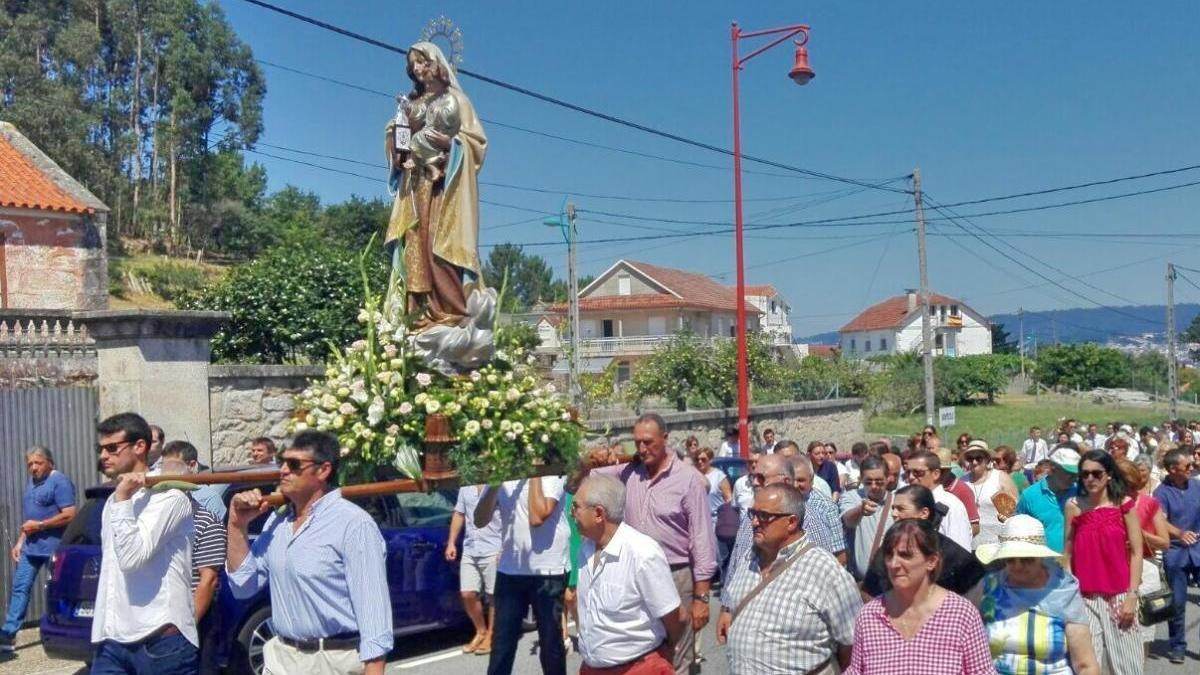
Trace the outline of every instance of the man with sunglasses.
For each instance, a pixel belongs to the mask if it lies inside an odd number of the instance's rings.
[[[968,551],[972,550],[973,534],[967,511],[962,501],[942,487],[942,465],[938,455],[929,451],[922,451],[914,454],[906,463],[906,484],[920,484],[931,491],[936,502],[946,506],[948,510],[939,527],[940,532]]]
[[[145,419],[133,413],[120,413],[99,423],[99,464],[104,475],[115,482],[115,487],[103,510],[101,534],[102,555],[90,641],[97,644],[91,674],[177,675],[196,673],[199,667],[199,642],[191,591],[190,538],[193,528],[191,501],[186,493],[178,490],[150,491],[145,486],[151,431]]]
[[[849,664],[855,618],[863,602],[852,577],[831,554],[809,541],[804,528],[806,503],[799,491],[791,485],[777,484],[758,489],[749,516],[753,524],[754,555],[749,556],[747,567],[732,578],[723,594],[732,608],[727,612],[723,609],[718,623],[717,640],[727,646],[731,673],[798,673],[826,675],[838,672]]]
[[[328,433],[309,430],[297,434],[291,447],[281,454],[279,492],[287,499],[286,507],[269,515],[258,538],[250,545],[248,534],[250,524],[269,509],[259,489],[236,494],[230,504],[226,571],[234,598],[247,599],[269,582],[274,636],[263,646],[264,675],[364,673],[368,675],[383,675],[386,657],[393,647],[392,614],[388,590],[385,543],[377,524],[362,508],[343,498],[335,482],[340,454],[338,440]]]
[[[1154,497],[1161,504],[1168,521],[1169,547],[1164,554],[1164,565],[1176,612],[1168,622],[1170,652],[1169,656],[1172,663],[1183,663],[1187,645],[1185,621],[1188,596],[1188,579],[1200,572],[1200,482],[1190,478],[1192,459],[1187,449],[1179,448],[1168,452],[1162,463],[1167,472],[1162,482],[1154,491]]]
[[[859,581],[866,575],[871,558],[882,539],[882,535],[891,525],[893,521],[891,506],[892,495],[887,486],[888,480],[884,461],[877,457],[866,457],[861,464],[860,488],[844,492],[839,504],[842,520],[851,539],[848,549],[852,552],[850,570]]]
[[[756,464],[755,471],[746,475],[756,495],[764,486],[784,484],[792,485],[794,481],[793,467],[787,456],[780,454],[768,454],[760,457]],[[732,579],[734,575],[747,566],[753,541],[753,529],[748,512],[753,506],[753,497],[748,508],[741,515],[738,531],[726,571],[725,586]],[[732,608],[723,593],[721,600],[724,611]]]

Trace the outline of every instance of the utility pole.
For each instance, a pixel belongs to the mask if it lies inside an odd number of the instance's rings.
[[[574,405],[578,405],[582,399],[582,391],[579,368],[579,312],[576,259],[576,243],[577,239],[576,222],[576,206],[572,203],[568,203],[566,209],[568,221],[568,265],[569,307],[571,339],[570,384],[570,397]]]
[[[1168,262],[1167,267],[1167,325],[1169,408],[1169,416],[1172,421],[1178,419],[1178,400],[1176,338],[1176,325],[1174,295],[1174,284],[1176,276],[1175,266]]]
[[[1018,309],[1019,323],[1019,344],[1020,372],[1023,380],[1026,374],[1025,367],[1025,339],[1024,326],[1023,307]]]
[[[912,177],[917,226],[920,296],[922,320],[922,351],[924,371],[924,384],[926,424],[930,425],[934,424],[936,410],[935,409],[933,365],[933,339],[930,312],[930,299],[927,268],[926,241],[926,228],[921,187],[920,171],[919,167],[914,169]]]

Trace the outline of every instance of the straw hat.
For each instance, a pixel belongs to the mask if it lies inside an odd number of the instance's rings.
[[[993,457],[993,454],[989,446],[986,441],[979,439],[975,439],[970,442],[962,454],[965,456],[974,453],[984,453],[989,459]]]
[[[1001,526],[998,543],[982,544],[976,549],[976,556],[984,565],[994,561],[1012,558],[1058,558],[1060,554],[1047,546],[1044,525],[1032,516],[1021,514],[1008,518]]]

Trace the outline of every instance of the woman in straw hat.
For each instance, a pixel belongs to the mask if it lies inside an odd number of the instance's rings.
[[[1018,496],[1018,491],[1010,476],[1006,472],[992,466],[994,455],[986,442],[980,439],[972,439],[961,455],[961,464],[967,469],[966,481],[979,514],[980,529],[973,539],[973,547],[977,548],[981,545],[995,542],[999,531],[1002,517],[1008,517],[1014,512]],[[1000,503],[1006,506],[1002,512],[998,507],[996,497],[1000,492],[1009,495],[1007,499],[1001,497]]]
[[[1001,674],[1034,673],[1049,675],[1091,674],[1099,671],[1092,644],[1087,612],[1076,578],[1061,568],[1056,561],[1058,554],[1046,545],[1044,528],[1041,522],[1029,515],[1014,515],[1001,525],[997,542],[980,545],[975,554],[983,564],[995,565],[985,580],[980,608],[997,672]]]

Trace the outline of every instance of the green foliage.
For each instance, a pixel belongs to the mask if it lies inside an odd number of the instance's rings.
[[[214,336],[212,344],[214,361],[259,363],[320,362],[327,356],[329,342],[338,345],[348,344],[359,336],[360,328],[355,319],[361,307],[362,281],[359,270],[360,254],[347,248],[320,245],[318,241],[298,239],[269,250],[253,262],[237,267],[218,283],[180,301],[184,308],[226,311],[233,313],[231,323]],[[367,273],[373,288],[383,288],[389,268],[381,256],[367,255]]]
[[[1186,343],[1200,343],[1200,315],[1196,315],[1188,327],[1181,336],[1181,340]],[[1192,354],[1196,357],[1200,357],[1200,350],[1195,350]]]
[[[243,170],[239,150],[252,147],[262,130],[262,102],[266,84],[249,48],[237,37],[217,3],[210,0],[91,0],[87,2],[6,2],[0,8],[0,119],[13,123],[69,173],[82,182],[112,208],[108,223],[110,238],[133,236],[153,240],[161,250],[208,248],[239,216],[239,208],[253,208],[253,197],[265,183],[259,170]]]
[[[616,385],[618,366],[616,362],[610,362],[606,368],[600,373],[580,373],[580,387],[582,394],[582,405],[584,417],[588,417],[595,406],[610,403],[617,399],[618,391]]]
[[[126,292],[124,281],[124,269],[125,267],[123,258],[109,257],[107,266],[108,282],[108,295],[120,298],[125,298]]]
[[[707,406],[732,406],[737,400],[736,342],[732,340],[707,340],[683,330],[637,366],[626,390],[627,397],[636,407],[648,397],[659,397],[674,402],[678,409],[686,410],[689,402]],[[754,398],[778,396],[787,379],[784,370],[774,359],[769,340],[763,334],[750,334],[747,343],[747,367]]]
[[[977,402],[978,397],[985,395],[988,403],[994,403],[996,396],[1019,369],[1019,357],[1012,354],[986,354],[956,357],[934,357],[934,372],[935,401],[940,405],[957,405]],[[868,408],[875,413],[909,414],[924,407],[924,372],[922,360],[914,351],[873,359],[873,372],[863,377],[859,395],[868,399]]]
[[[991,326],[992,350],[992,354],[1004,354],[1015,353],[1019,350],[1017,341],[1012,339],[1009,333],[1001,323],[996,323]]]
[[[538,302],[563,302],[567,300],[567,287],[564,281],[554,279],[552,269],[545,259],[539,256],[524,253],[520,246],[507,243],[494,247],[483,264],[483,278],[486,283],[494,285],[507,276],[508,290],[503,300],[502,312],[512,313],[526,311]]]
[[[130,265],[128,273],[145,281],[153,292],[169,302],[173,302],[189,294],[200,291],[209,281],[208,274],[198,265],[174,259],[165,259]]]
[[[494,334],[494,345],[497,350],[509,352],[519,349],[526,353],[531,353],[541,345],[541,339],[536,327],[527,323],[517,322],[509,322],[498,326]]]
[[[1098,387],[1119,387],[1127,385],[1130,381],[1131,368],[1129,360],[1116,349],[1107,348],[1091,343],[1048,346],[1039,350],[1034,372],[1038,381],[1052,387],[1062,387],[1070,389],[1090,389]]]

